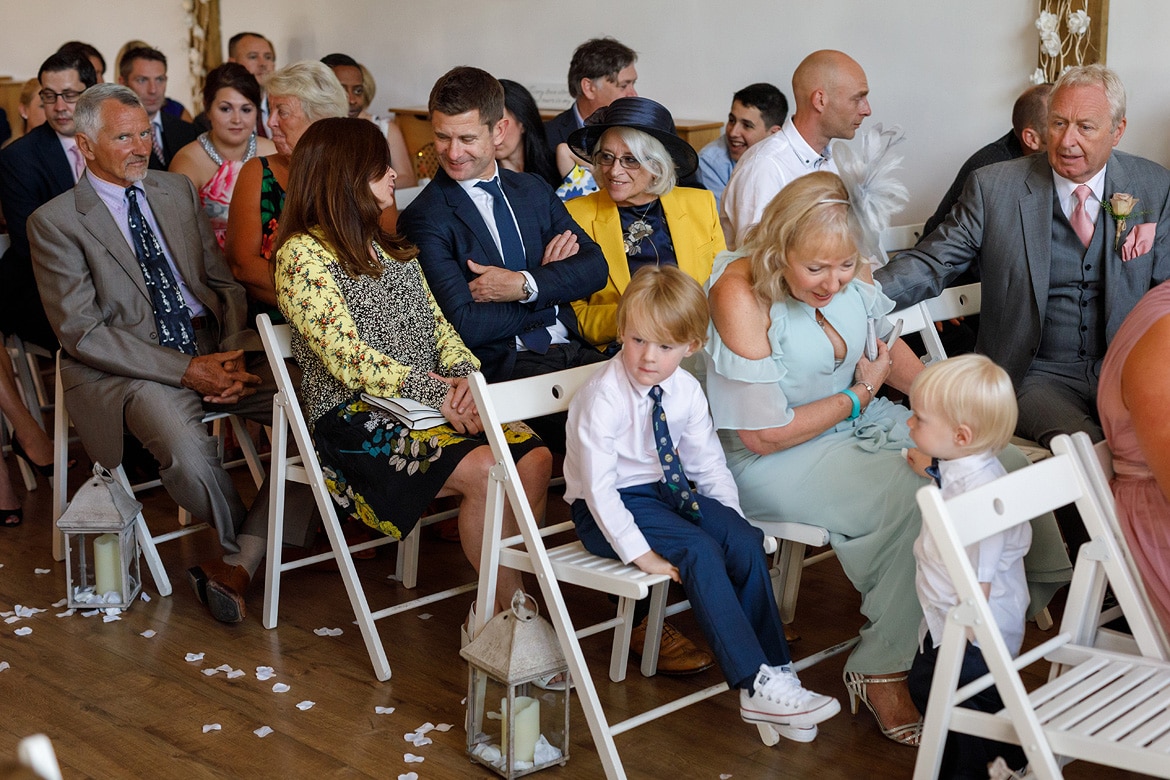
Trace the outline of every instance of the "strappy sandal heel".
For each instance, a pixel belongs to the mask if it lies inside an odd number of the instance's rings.
[[[873,715],[883,735],[899,744],[915,747],[919,745],[924,724],[921,718],[914,722],[887,727],[868,698],[868,685],[895,683],[905,683],[908,678],[906,674],[890,677],[881,677],[866,675],[855,672],[845,672],[844,680],[849,696],[852,715],[857,715],[859,700]]]

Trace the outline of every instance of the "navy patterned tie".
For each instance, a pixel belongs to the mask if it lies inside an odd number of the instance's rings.
[[[663,470],[667,487],[675,499],[676,509],[685,517],[695,523],[701,522],[702,517],[696,497],[691,488],[672,440],[665,412],[661,403],[662,391],[660,386],[656,385],[650,389],[650,395],[654,402],[652,409],[652,428],[659,460]]]
[[[125,191],[129,202],[128,221],[136,255],[152,301],[160,345],[175,349],[189,355],[197,354],[195,335],[191,318],[171,269],[156,237],[144,218],[137,201],[137,189],[129,186]]]
[[[516,227],[515,221],[498,183],[495,179],[478,182],[476,186],[492,195],[492,211],[500,241],[504,264],[509,270],[518,271],[526,268],[525,255],[521,237]]]
[[[492,195],[492,207],[493,217],[499,236],[505,266],[508,270],[519,271],[526,268],[525,255],[521,237],[497,179],[477,182],[476,186]],[[527,349],[538,354],[547,354],[551,343],[551,335],[547,328],[555,323],[555,315],[551,308],[535,311],[529,318],[524,329],[518,336]]]

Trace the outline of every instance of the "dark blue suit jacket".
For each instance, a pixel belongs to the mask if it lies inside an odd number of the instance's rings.
[[[555,153],[557,146],[561,143],[566,143],[570,134],[578,128],[574,107],[570,107],[552,119],[544,123],[546,137],[549,147]]]
[[[573,338],[581,339],[570,301],[588,297],[606,284],[608,267],[599,246],[574,222],[552,188],[537,176],[499,169],[503,188],[517,220],[525,249],[527,269],[538,287],[538,297],[532,302],[481,303],[473,301],[468,285],[476,276],[467,266],[468,258],[482,265],[505,266],[485,222],[467,193],[442,170],[399,216],[398,229],[420,249],[419,260],[429,285],[443,312],[481,362],[481,369],[490,382],[510,379],[515,360],[515,338],[523,331],[543,327],[538,311],[558,305],[558,316]],[[571,258],[541,266],[541,260],[548,241],[567,230],[575,232],[580,250]]]
[[[7,222],[12,244],[0,262],[0,330],[6,333],[17,333],[24,339],[51,349],[56,349],[57,341],[45,315],[33,276],[26,223],[34,211],[54,198],[74,187],[72,167],[54,130],[45,122],[0,151],[0,202]]]
[[[149,168],[153,170],[166,170],[169,164],[180,149],[198,138],[202,131],[194,124],[169,114],[164,109],[161,113],[163,148],[166,159],[166,163],[158,159],[152,147],[149,164]]]

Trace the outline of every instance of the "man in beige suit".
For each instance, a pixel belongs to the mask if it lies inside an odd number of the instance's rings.
[[[258,334],[247,328],[245,292],[233,277],[202,214],[195,189],[186,177],[148,170],[152,128],[137,95],[125,87],[103,83],[84,92],[76,107],[77,141],[88,167],[76,187],[39,208],[28,222],[35,275],[48,318],[64,350],[61,373],[67,407],[90,457],[111,468],[121,462],[124,428],[140,440],[161,464],[160,476],[171,497],[197,517],[215,522],[226,559],[190,570],[198,594],[219,621],[234,622],[244,619],[244,592],[266,549],[266,489],[249,514],[218,459],[216,443],[200,420],[208,409],[224,409],[266,422],[271,419],[272,384],[246,369],[248,349],[258,370],[263,358]]]

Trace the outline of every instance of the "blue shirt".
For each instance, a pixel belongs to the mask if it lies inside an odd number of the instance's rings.
[[[704,186],[715,195],[717,211],[720,205],[721,197],[735,166],[735,161],[731,160],[727,146],[726,136],[721,134],[718,138],[707,144],[699,153],[699,174]]]

